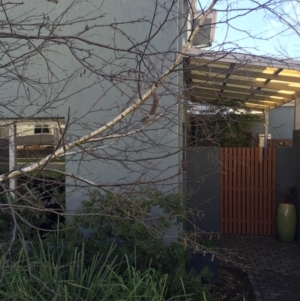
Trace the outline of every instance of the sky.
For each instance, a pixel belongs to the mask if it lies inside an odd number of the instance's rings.
[[[213,45],[214,50],[226,50],[236,48],[235,52],[241,52],[241,46],[244,52],[262,55],[267,55],[279,57],[286,57],[296,59],[300,59],[300,36],[298,30],[300,22],[298,14],[300,19],[300,0],[255,0],[220,0],[216,7],[218,11],[217,16],[217,25],[215,31],[215,41]],[[294,26],[294,30],[277,16],[268,11],[267,7],[274,9],[283,16],[285,20]],[[262,4],[268,1],[274,6],[265,6],[265,9],[256,10],[249,13],[249,8],[254,8],[257,4]],[[201,0],[201,5],[206,6],[212,1],[210,0]],[[228,4],[230,4],[230,8],[228,10]]]

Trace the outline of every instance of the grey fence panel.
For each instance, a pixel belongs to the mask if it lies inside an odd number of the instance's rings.
[[[192,231],[195,229],[194,225],[202,231],[211,232],[220,232],[220,159],[220,148],[202,147],[192,147],[187,149],[186,153],[186,157],[188,164],[186,174],[186,194],[193,193],[187,197],[186,204],[187,208],[195,213],[199,210],[198,214],[194,214],[190,215],[190,222],[186,223],[185,228]]]

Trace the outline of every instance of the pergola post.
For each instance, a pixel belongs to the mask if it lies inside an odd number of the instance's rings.
[[[9,170],[10,172],[16,169],[17,168],[17,164],[16,143],[16,124],[14,123],[9,125]],[[17,178],[13,178],[9,180],[10,194],[11,198],[14,199],[15,197],[15,190],[17,187]],[[15,238],[16,234],[16,225],[13,220],[10,224],[11,229],[10,230],[11,238],[12,242]]]
[[[16,126],[15,124],[11,124],[10,126],[9,124],[9,170],[10,172],[16,169],[17,165],[16,154]],[[10,180],[10,193],[13,198],[15,195],[14,190],[16,189],[17,185],[17,179],[15,178],[11,179]]]
[[[294,118],[294,130],[300,130],[300,92],[296,92],[295,95]]]
[[[267,143],[269,131],[269,110],[264,110],[264,131],[265,129],[264,134],[264,147],[267,147]]]
[[[294,108],[294,122],[293,141],[293,145],[295,149],[295,160],[294,160],[296,175],[295,173],[295,178],[297,193],[297,199],[299,199],[300,191],[300,158],[299,153],[300,155],[300,134],[299,136],[300,128],[300,92],[296,92],[294,96],[295,101]],[[300,223],[298,222],[296,234],[296,240],[300,242]],[[299,213],[300,211],[300,206],[299,202],[296,202],[296,206]]]

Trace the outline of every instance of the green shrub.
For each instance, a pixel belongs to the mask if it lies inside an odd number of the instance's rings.
[[[197,300],[204,300],[203,291],[209,296],[208,288],[203,282],[201,277],[192,272],[187,272],[186,265],[190,255],[188,251],[190,247],[183,242],[183,237],[169,237],[170,228],[181,230],[181,224],[185,219],[185,211],[182,200],[181,194],[173,194],[165,195],[155,190],[150,190],[139,190],[137,194],[128,196],[122,194],[116,195],[112,194],[102,195],[96,190],[91,196],[91,200],[83,203],[83,213],[88,214],[88,218],[78,220],[89,229],[95,229],[87,241],[87,250],[92,254],[100,249],[106,253],[112,239],[116,244],[117,253],[126,254],[131,264],[141,271],[146,271],[150,266],[160,275],[168,274],[167,285],[167,297],[171,297],[175,295],[183,295],[186,293],[197,297]]]
[[[108,193],[104,195],[95,190],[92,194],[89,201],[83,202],[82,211],[83,215],[79,215],[56,235],[47,235],[44,240],[32,240],[27,259],[26,252],[20,246],[20,241],[16,242],[12,252],[12,259],[3,270],[3,280],[0,286],[0,300],[47,300],[51,301],[86,300],[187,300],[215,300],[209,292],[208,287],[200,276],[186,270],[186,264],[189,258],[189,249],[194,244],[190,240],[195,239],[193,235],[190,239],[181,232],[178,236],[170,236],[170,229],[175,229],[174,233],[178,233],[185,218],[185,211],[182,201],[182,196],[178,194],[165,195],[155,190],[144,189],[130,195]],[[78,229],[78,224],[90,231],[89,237],[85,237],[73,229]]]

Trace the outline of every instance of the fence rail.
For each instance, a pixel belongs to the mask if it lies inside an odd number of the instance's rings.
[[[221,148],[220,190],[221,200],[221,232],[226,233],[268,235],[275,235],[275,229],[274,225],[276,205],[276,148],[270,147],[264,150],[263,161],[260,163],[259,148]]]
[[[267,146],[270,147],[283,147],[281,146],[288,147],[292,147],[293,145],[293,139],[268,139],[267,142]]]

